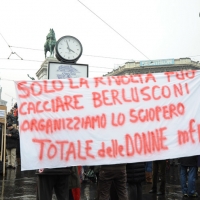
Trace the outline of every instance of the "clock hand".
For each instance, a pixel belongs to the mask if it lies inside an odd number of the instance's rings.
[[[66,42],[68,47],[67,47],[69,50],[69,45],[67,41],[66,39]]]
[[[73,49],[68,48],[69,52],[71,51],[72,52],[78,55],[77,53],[72,50]]]
[[[69,50],[73,52],[74,54],[75,52],[71,49],[69,47]]]
[[[73,51],[71,52],[75,53],[69,46],[68,41],[67,43],[67,39],[66,42],[68,47],[66,48],[70,51],[68,52]],[[76,54],[77,54],[77,53],[76,52]]]
[[[67,47],[67,48],[69,51],[70,52],[69,44],[68,43],[66,39]]]

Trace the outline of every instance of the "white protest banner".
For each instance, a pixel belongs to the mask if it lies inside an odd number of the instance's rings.
[[[65,79],[61,80],[20,81],[16,82],[17,99],[19,116],[22,170],[29,170],[43,168],[53,168],[69,166],[86,165],[98,165],[137,162],[173,158],[200,154],[200,103],[199,99],[200,93],[200,71],[189,70],[189,71],[159,73],[153,74],[138,74],[127,76]]]

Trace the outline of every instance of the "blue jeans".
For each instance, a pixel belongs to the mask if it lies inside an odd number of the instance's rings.
[[[145,165],[145,171],[148,172],[152,172],[152,161],[148,162],[146,162]]]
[[[180,177],[182,190],[183,194],[193,195],[196,191],[196,186],[195,188],[196,181],[197,167],[193,167],[185,166],[181,165],[180,168]],[[188,177],[188,184],[186,184],[187,180],[187,175]],[[189,170],[188,172],[186,171]]]

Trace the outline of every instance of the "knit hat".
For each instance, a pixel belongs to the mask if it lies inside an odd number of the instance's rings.
[[[9,127],[13,126],[10,122],[9,124],[8,122],[7,127]]]

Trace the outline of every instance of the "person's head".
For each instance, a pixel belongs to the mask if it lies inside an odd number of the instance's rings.
[[[10,123],[9,124],[8,122],[7,127],[10,131],[13,127],[14,126]]]
[[[14,108],[18,108],[17,103],[17,101],[14,105]]]

